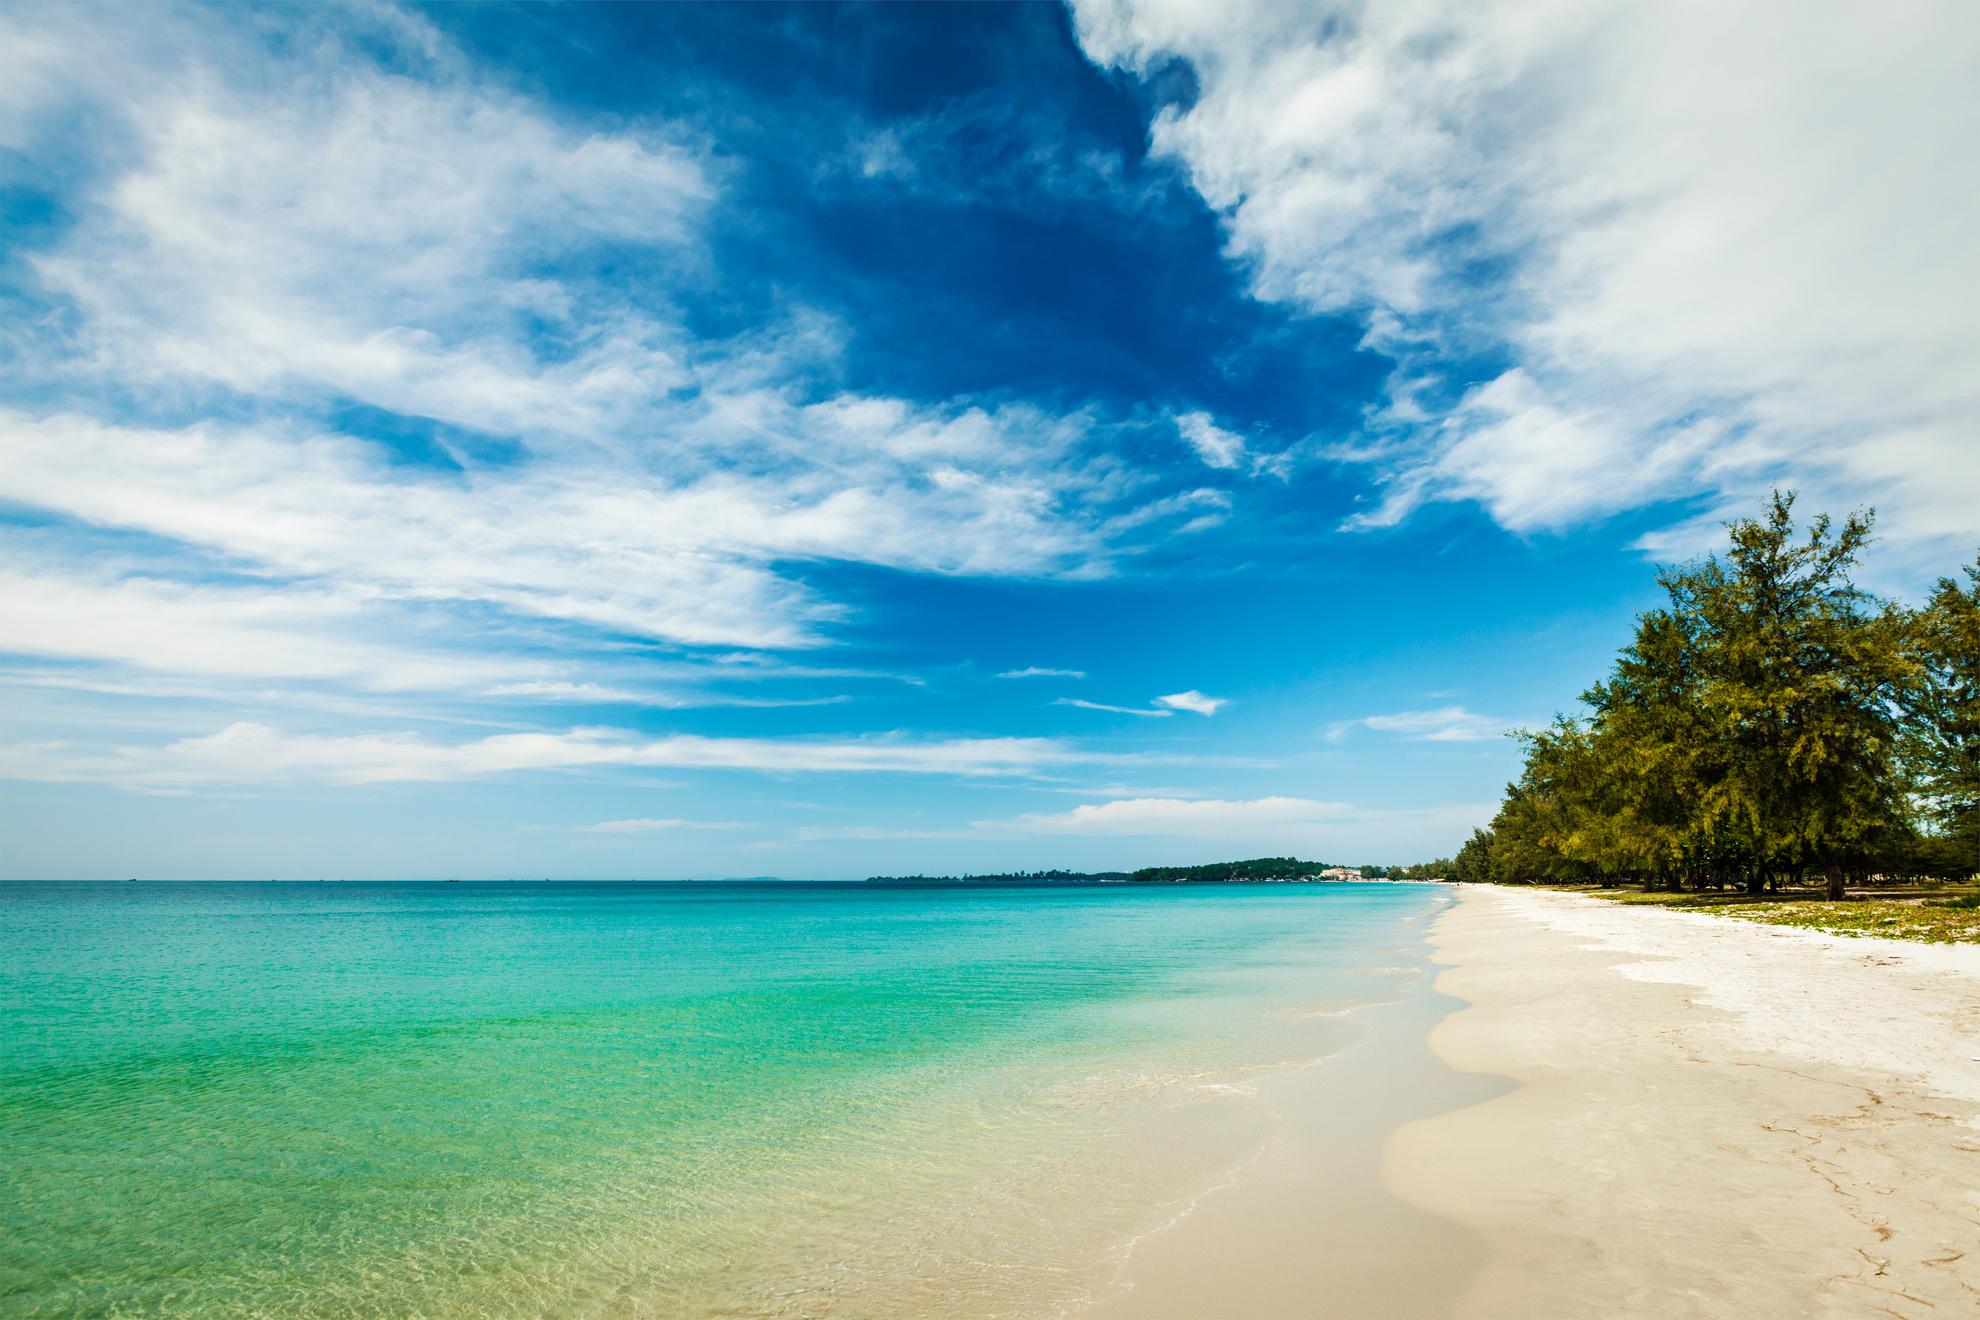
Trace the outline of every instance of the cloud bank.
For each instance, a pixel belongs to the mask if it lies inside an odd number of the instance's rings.
[[[929,574],[1079,578],[1109,573],[1123,533],[1175,526],[1209,503],[1113,456],[1121,418],[1015,400],[905,399],[840,385],[847,326],[790,300],[749,328],[714,335],[691,328],[685,304],[719,278],[707,235],[735,222],[723,164],[691,130],[647,119],[589,129],[478,74],[434,27],[396,9],[295,11],[279,45],[248,10],[125,9],[15,9],[0,19],[8,96],[0,108],[0,142],[35,159],[76,161],[55,192],[72,221],[21,255],[43,309],[11,332],[22,388],[0,403],[0,492],[39,519],[0,532],[34,616],[0,643],[31,654],[160,670],[284,675],[375,689],[581,679],[570,645],[553,665],[534,655],[549,638],[775,648],[818,646],[848,612],[782,566],[838,560]],[[472,657],[440,654],[470,634]]]
[[[1080,41],[1096,62],[1151,75],[1178,59],[1194,71],[1200,94],[1157,115],[1151,138],[1223,216],[1231,258],[1246,265],[1257,297],[1319,313],[1352,313],[1399,366],[1360,440],[1337,455],[1373,464],[1384,493],[1356,522],[1389,525],[1426,500],[1477,500],[1509,529],[1559,528],[1662,500],[1744,509],[1772,481],[1800,485],[1819,506],[1879,505],[1891,535],[1914,544],[1949,539],[1963,556],[1980,522],[1980,302],[1980,249],[1969,240],[1980,220],[1980,16],[1968,5],[1585,5],[1553,0],[1201,5],[1182,0],[1075,0]],[[1204,422],[1197,445],[1207,464],[1236,461]]]
[[[438,743],[412,734],[292,735],[261,724],[240,721],[210,735],[180,739],[164,746],[89,749],[51,742],[0,747],[0,777],[107,783],[132,788],[173,790],[205,785],[362,784],[457,781],[524,772],[656,767],[791,772],[883,771],[972,777],[1031,775],[1048,768],[1095,764],[1140,764],[1152,759],[1133,754],[1089,753],[1046,738],[986,738],[933,741],[881,736],[856,739],[715,738],[687,735],[652,738],[617,728],[578,728],[560,732],[502,734],[462,743]]]
[[[1446,806],[1406,811],[1377,811],[1342,803],[1283,796],[1270,796],[1252,800],[1132,798],[1078,806],[1066,812],[973,822],[978,828],[1025,834],[1103,836],[1173,836],[1244,841],[1256,847],[1262,837],[1316,841],[1338,836],[1326,832],[1344,827],[1380,826],[1391,831],[1416,826],[1446,830],[1451,823],[1477,819],[1477,805]]]

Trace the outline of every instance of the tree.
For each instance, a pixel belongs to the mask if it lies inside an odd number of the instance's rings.
[[[1511,880],[1636,875],[1652,887],[1743,883],[1751,890],[1814,870],[1825,874],[1831,898],[1843,898],[1849,873],[1944,874],[1949,864],[1946,836],[1921,837],[1914,825],[1923,805],[1955,834],[1971,829],[1980,844],[1980,566],[1970,571],[1968,589],[1944,579],[1927,610],[1917,614],[1858,589],[1850,575],[1871,536],[1873,513],[1855,514],[1837,526],[1825,515],[1798,531],[1793,518],[1794,495],[1776,492],[1760,518],[1729,521],[1726,551],[1658,573],[1669,606],[1644,613],[1609,676],[1583,694],[1587,718],[1558,717],[1546,730],[1523,732],[1526,762],[1489,831],[1477,832],[1455,864],[1461,877]]]
[[[1980,563],[1964,569],[1970,585],[1964,589],[1952,578],[1941,578],[1925,609],[1917,616],[1915,638],[1920,678],[1908,703],[1915,718],[1908,732],[1907,749],[1917,770],[1918,788],[1930,815],[1964,846],[1953,865],[1980,865]]]
[[[1472,838],[1460,850],[1456,858],[1452,860],[1448,873],[1451,878],[1461,881],[1476,883],[1488,882],[1493,879],[1490,857],[1493,839],[1492,832],[1475,828]]]
[[[1637,869],[1638,846],[1630,834],[1632,824],[1622,792],[1630,779],[1599,719],[1587,723],[1561,716],[1545,731],[1521,731],[1514,734],[1527,744],[1527,760],[1520,781],[1509,787],[1505,803],[1494,822],[1493,869],[1496,874],[1509,879],[1599,880],[1602,875]]]
[[[1764,518],[1728,522],[1729,552],[1659,575],[1677,610],[1694,616],[1697,642],[1699,727],[1708,773],[1701,785],[1703,814],[1729,833],[1756,868],[1811,863],[1826,873],[1830,898],[1844,897],[1845,872],[1893,834],[1909,833],[1909,809],[1897,763],[1902,696],[1915,679],[1903,610],[1876,601],[1854,586],[1848,575],[1869,539],[1874,513],[1851,515],[1834,534],[1825,514],[1798,538],[1792,516],[1793,495],[1775,492]]]
[[[1724,776],[1702,704],[1701,619],[1693,612],[1680,607],[1639,615],[1636,637],[1620,654],[1610,677],[1581,695],[1591,709],[1593,734],[1586,758],[1602,782],[1590,810],[1595,817],[1575,850],[1611,870],[1644,874],[1657,887],[1679,885],[1687,875],[1696,880],[1719,851],[1714,819],[1704,808],[1705,788]]]

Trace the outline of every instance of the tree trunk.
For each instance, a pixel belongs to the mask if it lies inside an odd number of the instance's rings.
[[[1841,901],[1846,897],[1845,886],[1845,874],[1842,866],[1837,861],[1829,861],[1826,866],[1827,891],[1826,896],[1829,901]]]
[[[1755,867],[1748,874],[1745,889],[1748,894],[1757,895],[1764,893],[1766,888],[1766,874],[1760,867]]]

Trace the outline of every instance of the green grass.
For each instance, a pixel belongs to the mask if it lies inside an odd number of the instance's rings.
[[[1783,902],[1764,906],[1714,908],[1713,913],[1760,922],[1851,936],[1870,936],[1933,943],[1980,943],[1980,910],[1863,899],[1836,903],[1824,901]]]
[[[1816,897],[1814,891],[1792,891],[1777,895],[1752,895],[1741,892],[1674,893],[1577,887],[1572,890],[1630,905],[1652,905],[1762,923],[1855,937],[1866,936],[1934,943],[1980,943],[1980,891],[1908,891],[1887,895],[1857,895],[1838,903]]]

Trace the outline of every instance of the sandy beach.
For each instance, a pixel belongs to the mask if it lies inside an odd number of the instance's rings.
[[[1415,1320],[1447,1313],[1489,1258],[1485,1237],[1442,1214],[1411,1204],[1385,1187],[1381,1162],[1385,1144],[1400,1123],[1477,1103],[1509,1089],[1504,1079],[1459,1073],[1432,1055],[1424,1039],[1429,1027],[1459,1005],[1433,992],[1353,1011],[1366,1036],[1356,1047],[1318,1064],[1262,1077],[1228,1100],[1233,1113],[1262,1107],[1270,1117],[1270,1139],[1220,1185],[1173,1209],[1174,1219],[1134,1246],[1121,1283],[1129,1290],[1085,1312],[1093,1320],[1298,1320],[1319,1315],[1359,1320]]]
[[[1434,929],[1441,991],[1471,1003],[1432,1031],[1431,1049],[1458,1069],[1505,1075],[1521,1085],[1493,1101],[1405,1126],[1391,1138],[1383,1160],[1386,1185],[1406,1201],[1461,1223],[1484,1238],[1490,1253],[1451,1311],[1459,1317],[1972,1315],[1980,1304],[1980,948],[1825,936],[1555,893],[1469,887]]]
[[[1404,1051],[1290,1075],[1261,1097],[1283,1115],[1286,1135],[1239,1177],[1135,1249],[1125,1275],[1133,1291],[1092,1314],[1125,1320],[1292,1316],[1550,1320],[1583,1317],[1949,1316],[1980,1311],[1980,948],[1827,936],[1558,893],[1466,886],[1430,931],[1439,994],[1465,1003],[1431,1028],[1423,1058]]]

